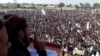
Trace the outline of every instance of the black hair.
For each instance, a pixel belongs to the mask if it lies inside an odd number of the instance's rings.
[[[26,20],[24,18],[20,18],[20,20],[19,21],[13,29],[12,28],[11,30],[9,26],[8,28],[6,27],[8,34],[9,38],[9,41],[13,42],[17,40],[17,35],[18,37],[19,33],[20,30],[25,31],[26,27],[27,27]],[[12,26],[13,26],[13,25],[12,24]]]
[[[20,30],[26,31],[25,30],[27,26],[26,21],[24,18],[20,18],[19,22],[18,23],[14,29],[13,29],[15,33],[14,32],[15,37],[16,35],[17,37]]]

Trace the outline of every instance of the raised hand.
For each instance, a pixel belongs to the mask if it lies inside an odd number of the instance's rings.
[[[39,51],[45,50],[45,43],[39,39],[39,35],[36,33],[34,33],[34,47]]]

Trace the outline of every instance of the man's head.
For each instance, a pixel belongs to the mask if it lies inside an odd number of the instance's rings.
[[[3,22],[0,20],[0,56],[7,56],[8,50],[9,49],[11,45],[9,41],[8,40],[8,36]]]
[[[25,19],[23,18],[21,18],[15,15],[12,15],[8,17],[5,21],[5,25],[8,33],[9,39],[11,41],[12,45],[13,45],[15,41],[19,41],[23,43],[24,43],[27,47],[29,43],[28,39],[29,40],[27,36],[28,36],[27,24]]]

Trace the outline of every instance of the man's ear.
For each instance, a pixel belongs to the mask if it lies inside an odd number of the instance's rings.
[[[20,30],[19,33],[19,37],[24,38],[24,31]]]

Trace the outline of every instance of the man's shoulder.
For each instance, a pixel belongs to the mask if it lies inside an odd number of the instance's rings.
[[[21,51],[17,50],[12,50],[8,53],[9,55],[10,56],[26,56],[26,54]]]

